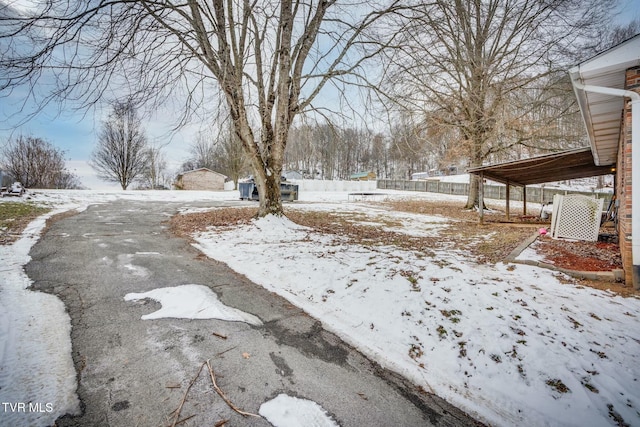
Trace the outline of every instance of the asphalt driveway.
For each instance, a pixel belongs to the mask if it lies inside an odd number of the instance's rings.
[[[194,381],[202,364],[209,359],[220,388],[231,403],[244,411],[257,414],[261,404],[283,393],[319,403],[340,426],[456,426],[477,425],[475,421],[442,400],[423,392],[400,377],[380,367],[324,329],[320,323],[283,299],[230,270],[226,265],[206,258],[185,241],[169,234],[166,222],[181,206],[177,204],[120,200],[106,204],[93,205],[85,211],[54,223],[31,251],[32,261],[25,267],[34,289],[60,296],[71,317],[73,354],[83,412],[78,416],[65,416],[57,421],[56,426],[169,426],[186,393],[180,419],[190,418],[179,426],[212,426],[225,421],[227,426],[269,426],[269,422],[259,417],[244,416],[234,410],[214,389],[206,367]],[[224,304],[255,315],[264,323],[260,326],[212,319],[203,320],[175,319],[141,320],[141,316],[161,308],[159,303],[149,300],[134,302],[124,300],[125,294],[195,283],[209,287]]]

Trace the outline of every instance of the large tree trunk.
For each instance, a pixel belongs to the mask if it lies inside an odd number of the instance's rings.
[[[249,159],[254,175],[254,180],[257,187],[259,198],[259,209],[256,217],[263,217],[269,215],[283,216],[283,211],[280,188],[281,175],[282,171],[282,164],[285,142],[274,140],[273,134],[266,130],[262,145],[268,148],[261,152],[257,145],[253,141],[253,135],[247,121],[241,119],[236,122],[236,132],[242,142]]]
[[[265,168],[254,168],[256,174],[254,179],[258,189],[259,199],[259,210],[257,216],[262,217],[268,215],[272,215],[283,216],[283,211],[280,187],[280,173],[265,174]]]
[[[479,180],[480,180],[479,176],[474,174],[470,174],[469,187],[469,192],[467,202],[464,209],[473,209],[480,205],[479,196]],[[482,201],[482,205],[484,209],[484,201]]]
[[[479,198],[479,176],[471,173],[469,183],[469,190],[467,202],[464,209],[473,209],[481,206],[483,210],[485,207],[484,200],[480,201]],[[482,166],[482,143],[477,141],[469,141],[472,145],[472,153],[470,161],[470,167],[477,167]]]

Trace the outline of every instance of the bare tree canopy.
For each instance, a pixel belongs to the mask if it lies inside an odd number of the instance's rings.
[[[131,101],[114,103],[108,119],[104,122],[98,138],[98,142],[92,154],[91,166],[98,172],[98,176],[104,180],[119,183],[122,189],[126,190],[131,183],[143,174],[147,166],[148,155],[147,141],[135,108]]]
[[[140,176],[139,180],[142,188],[151,189],[167,189],[170,182],[170,178],[167,169],[167,164],[162,146],[149,146],[144,151],[144,167]]]
[[[55,99],[64,99],[82,108],[92,105],[116,88],[126,89],[135,101],[156,104],[176,100],[178,93],[184,98],[182,122],[189,120],[194,112],[206,115],[216,95],[221,94],[229,109],[235,132],[253,169],[260,197],[260,215],[282,213],[279,186],[284,151],[289,130],[296,115],[310,108],[321,89],[333,80],[342,83],[351,76],[358,76],[363,62],[371,58],[381,47],[368,44],[369,28],[397,6],[393,0],[383,0],[384,6],[374,2],[324,0],[318,1],[286,0],[172,1],[168,0],[112,1],[46,0],[39,9],[25,12],[12,10],[7,6],[1,7],[0,50],[0,90],[8,91],[23,85],[35,89],[41,81],[51,78],[55,87],[40,100],[41,105]]]
[[[0,167],[23,184],[27,188],[54,188],[71,189],[80,187],[78,178],[66,169],[64,156],[64,152],[55,147],[49,142],[37,137],[20,135],[16,138],[8,141],[7,145],[0,151],[1,157]]]
[[[190,157],[182,166],[182,170],[188,170],[200,168],[207,168],[225,175],[231,179],[236,187],[240,177],[243,174],[247,174],[248,168],[246,155],[240,142],[237,138],[232,125],[227,121],[218,126],[214,126],[204,131],[199,132],[196,138],[192,143],[190,147]]]
[[[438,0],[430,2],[420,2],[396,24],[401,42],[387,59],[388,71],[387,77],[393,97],[405,110],[425,112],[426,126],[454,129],[471,166],[478,166],[497,150],[513,148],[515,143],[523,143],[539,137],[538,133],[549,129],[549,123],[571,111],[564,102],[568,96],[547,89],[557,85],[565,70],[577,57],[576,53],[587,41],[591,41],[606,24],[616,4],[615,0],[561,0],[553,1],[531,0]],[[477,191],[470,191],[467,207],[478,206]]]

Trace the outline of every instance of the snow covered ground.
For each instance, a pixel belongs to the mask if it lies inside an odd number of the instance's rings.
[[[565,284],[557,273],[525,265],[476,265],[458,250],[437,251],[433,258],[392,246],[364,246],[314,232],[284,219],[270,217],[230,230],[209,230],[196,236],[197,246],[207,255],[224,262],[257,283],[296,304],[373,359],[411,379],[417,385],[440,396],[482,421],[495,425],[597,425],[640,424],[640,334],[637,327],[640,299],[622,298],[611,293]],[[28,260],[28,248],[37,240],[41,218],[26,231],[23,239],[8,247],[0,247],[3,263],[0,273],[0,402],[53,402],[60,411],[76,409],[75,384],[69,384],[68,376],[75,378],[67,346],[46,347],[33,344],[33,336],[48,336],[38,324],[16,333],[13,327],[17,319],[27,324],[38,315],[15,309],[39,293],[26,290],[29,283],[21,268]],[[303,192],[294,209],[356,211],[367,216],[367,223],[403,223],[394,231],[435,236],[441,227],[449,226],[442,218],[394,212],[363,202],[349,202],[346,192]],[[118,198],[180,201],[188,213],[190,202],[198,200],[237,200],[237,193],[157,192],[125,192],[103,193],[59,191],[36,195],[35,200],[45,201],[60,209],[71,209]],[[276,426],[285,426],[285,419],[314,419],[325,411],[312,402],[298,402],[300,410],[286,396],[264,404],[260,413]],[[68,336],[69,321],[59,300],[42,302],[62,332]],[[460,198],[438,194],[385,191],[389,196],[445,200]],[[16,385],[8,394],[7,380],[30,368],[31,384]],[[66,380],[56,382],[52,373],[30,367],[39,363],[62,365],[57,376]],[[39,425],[53,422],[58,414],[43,412]],[[188,308],[172,308],[189,318]],[[299,415],[312,407],[318,414]],[[166,291],[157,291],[155,297],[162,299]],[[333,425],[329,418],[324,424]]]

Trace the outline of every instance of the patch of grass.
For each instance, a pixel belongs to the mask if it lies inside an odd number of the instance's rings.
[[[560,393],[566,393],[570,392],[570,389],[559,379],[550,379],[546,381],[547,385],[552,388],[556,391]]]
[[[417,275],[417,277],[413,272],[406,270],[401,270],[399,273],[400,275],[408,280],[411,286],[411,290],[416,292],[420,292],[421,291],[421,287],[419,286],[418,282],[421,277],[422,276]]]
[[[466,341],[460,341],[459,343],[458,341],[459,351],[459,357],[462,358],[466,357],[467,355],[466,345]]]
[[[411,336],[411,338],[416,341],[410,345],[410,348],[408,353],[411,358],[415,360],[419,359],[424,353],[422,344],[417,336]]]
[[[607,407],[609,411],[608,415],[614,421],[616,426],[624,427],[628,427],[630,425],[629,424],[625,422],[622,416],[616,411],[615,410],[613,405],[611,404],[607,404]]]
[[[21,233],[28,224],[37,217],[50,211],[50,209],[33,203],[25,202],[2,202],[0,205],[0,244],[4,245],[9,244],[18,239]]]
[[[382,230],[380,226],[399,225],[383,218],[376,218],[353,214],[354,215],[322,211],[300,211],[290,208],[285,210],[286,216],[295,223],[308,227],[319,233],[335,235],[348,238],[351,243],[375,246],[380,245],[392,245],[407,250],[413,251],[424,256],[433,257],[434,255],[431,249],[439,246],[437,238],[431,237],[414,236],[393,231]],[[372,221],[380,225],[371,225]],[[362,224],[356,221],[361,220]]]
[[[477,261],[481,263],[495,263],[502,260],[525,239],[531,235],[531,228],[497,222],[504,220],[504,214],[499,211],[500,206],[496,204],[495,214],[490,214],[486,216],[484,225],[478,225],[478,213],[472,210],[464,209],[464,202],[452,202],[416,200],[396,200],[385,202],[385,204],[395,210],[413,213],[445,217],[453,220],[453,224],[449,227],[445,227],[440,230],[441,245],[453,245],[458,248],[464,249],[476,257]]]
[[[442,315],[447,318],[453,323],[459,323],[461,318],[457,317],[463,313],[459,310],[457,310],[453,309],[455,310],[440,310]]]
[[[510,327],[511,331],[520,336],[525,336],[526,334],[523,330],[518,328]]]
[[[583,326],[582,324],[570,316],[567,316],[570,322],[571,322],[574,329],[578,329],[579,327]]]
[[[588,382],[589,381],[585,379],[582,383],[585,388],[586,388],[593,393],[598,394],[599,394],[599,390],[594,386]]]
[[[608,358],[607,356],[604,352],[592,349],[590,349],[590,352],[595,353],[598,357],[602,359],[606,359]]]
[[[424,353],[420,346],[416,344],[411,344],[408,354],[412,359],[416,360],[421,357]]]
[[[522,364],[518,364],[517,367],[518,372],[523,379],[526,378],[526,373]]]

